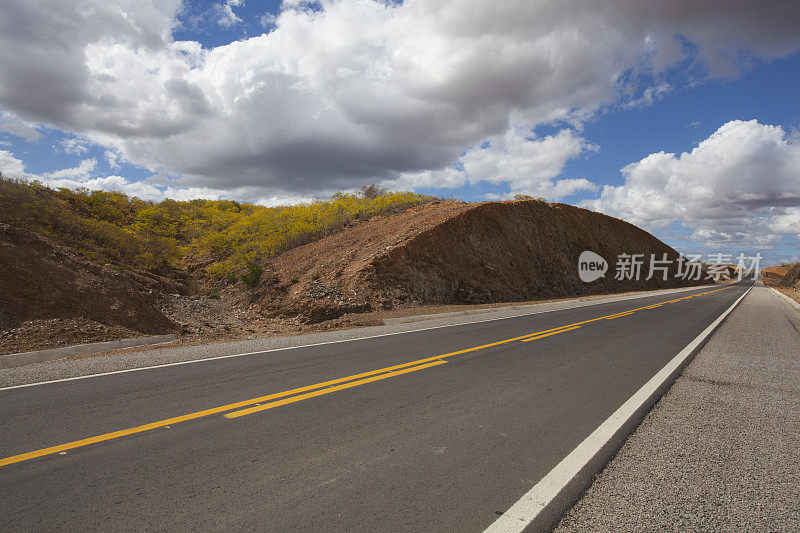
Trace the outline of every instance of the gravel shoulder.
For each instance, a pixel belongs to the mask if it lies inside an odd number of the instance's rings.
[[[767,288],[757,285],[739,305],[643,421],[574,507],[564,516],[555,531],[800,531],[800,320],[800,313]]]
[[[322,332],[270,337],[228,342],[220,342],[192,345],[182,344],[142,349],[127,349],[105,354],[100,354],[0,370],[0,387],[5,387],[94,374],[217,357],[260,352],[319,343],[344,341],[372,336],[392,334],[446,326],[464,324],[593,305],[610,302],[629,300],[662,294],[666,295],[699,289],[703,287],[689,287],[685,288],[588,297],[531,304],[486,308],[476,315],[477,306],[463,306],[459,308],[463,314],[457,314],[451,306],[435,309],[446,313],[426,316],[424,320],[409,322],[397,322],[385,325],[334,330]],[[419,308],[420,313],[431,313],[432,308]]]

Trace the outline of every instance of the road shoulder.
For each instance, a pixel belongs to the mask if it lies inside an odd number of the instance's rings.
[[[797,312],[765,287],[755,287],[732,313],[648,415],[582,497],[561,521],[556,531],[722,530],[731,531],[771,530],[776,531],[800,530],[800,474],[797,469],[800,445],[800,320]]]

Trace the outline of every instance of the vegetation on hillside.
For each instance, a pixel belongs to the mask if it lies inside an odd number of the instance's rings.
[[[546,198],[539,196],[540,197],[535,197],[531,195],[525,194],[521,194],[517,193],[519,194],[514,194],[512,198],[514,200],[533,200],[541,202],[546,202]]]
[[[250,203],[224,200],[207,200],[147,202],[118,192],[60,189],[54,190],[38,183],[28,183],[5,179],[0,174],[0,222],[21,226],[41,233],[59,242],[72,246],[91,259],[125,268],[137,268],[168,275],[189,264],[201,266],[200,275],[207,280],[232,282],[239,280],[251,285],[257,282],[264,264],[275,255],[335,232],[351,222],[399,212],[436,199],[430,196],[404,192],[390,192],[374,185],[362,187],[362,194],[338,193],[328,200],[281,207],[266,207]]]

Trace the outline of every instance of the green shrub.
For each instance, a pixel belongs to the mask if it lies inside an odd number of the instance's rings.
[[[248,264],[246,273],[241,276],[241,281],[251,288],[257,286],[260,281],[261,277],[263,273],[263,269],[260,265],[254,264]]]

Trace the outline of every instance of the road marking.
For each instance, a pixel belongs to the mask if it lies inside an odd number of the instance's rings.
[[[256,398],[217,407],[130,428],[100,435],[5,458],[0,460],[0,467],[60,452],[66,450],[106,441],[163,427],[167,425],[195,419],[220,413],[262,402],[329,386],[359,378],[378,374],[442,359],[471,352],[521,339],[526,336],[522,336],[444,354],[337,379]]]
[[[369,376],[375,376],[400,369],[414,367],[414,371],[444,363],[443,359],[513,342],[519,340],[528,339],[532,340],[576,329],[581,325],[598,321],[607,317],[599,317],[590,320],[499,341],[443,354],[349,376],[272,394],[204,410],[126,429],[104,434],[5,458],[0,460],[0,467],[84,446],[114,439],[163,427],[173,424],[225,412],[259,403],[327,387],[339,390],[352,386],[336,388],[331,386]],[[378,376],[378,379],[360,379],[359,385],[385,378]],[[255,411],[278,406],[274,404],[270,407],[262,405],[256,407]],[[280,405],[304,399],[298,396]],[[716,292],[730,288],[725,287],[712,292]],[[322,394],[307,395],[307,397],[318,396]],[[328,394],[327,389],[319,393]],[[628,311],[634,312],[642,308]],[[242,412],[239,416],[249,413]],[[438,361],[434,364],[424,364]]]
[[[521,338],[521,342],[528,342],[546,337],[553,335],[555,335],[580,328],[582,326],[576,326],[562,329],[548,333],[543,334],[528,338],[522,339]]]
[[[681,369],[697,348],[735,308],[750,291],[752,285],[728,308],[596,429],[508,510],[486,529],[484,533],[518,533],[529,527],[533,530],[549,530],[570,506],[582,491],[586,484],[590,483],[596,470],[603,467],[617,446],[609,446],[613,439],[624,438],[633,428],[635,419],[644,415],[677,376]],[[584,477],[584,483],[571,483],[579,476]]]
[[[348,383],[276,401],[266,404],[228,413],[224,415],[227,418],[235,418],[288,404],[350,388],[404,374],[421,370],[446,363],[448,361],[439,360],[421,365],[371,377]]]
[[[648,297],[660,296],[660,294],[636,294],[636,295],[609,302],[578,302],[578,305],[546,310],[536,310],[511,316],[477,320],[455,324],[448,324],[381,334],[300,345],[268,349],[251,352],[240,353],[167,363],[136,368],[118,370],[24,384],[0,387],[0,391],[12,390],[17,389],[106,376],[164,368],[240,357],[270,353],[280,351],[306,348],[325,345],[364,340],[451,327],[461,326],[494,321],[506,320],[539,314],[561,311],[625,301]],[[697,288],[682,288],[675,291],[690,290],[697,290]]]
[[[545,333],[554,332],[560,332],[566,328],[570,328],[568,327],[575,325],[573,324],[569,325],[559,327],[530,334],[529,334],[519,338],[519,339],[523,339],[526,337],[537,336]]]
[[[604,317],[607,320],[612,320],[620,317],[629,316],[635,313],[633,312],[635,311],[628,311],[620,313],[613,315],[611,315]]]

